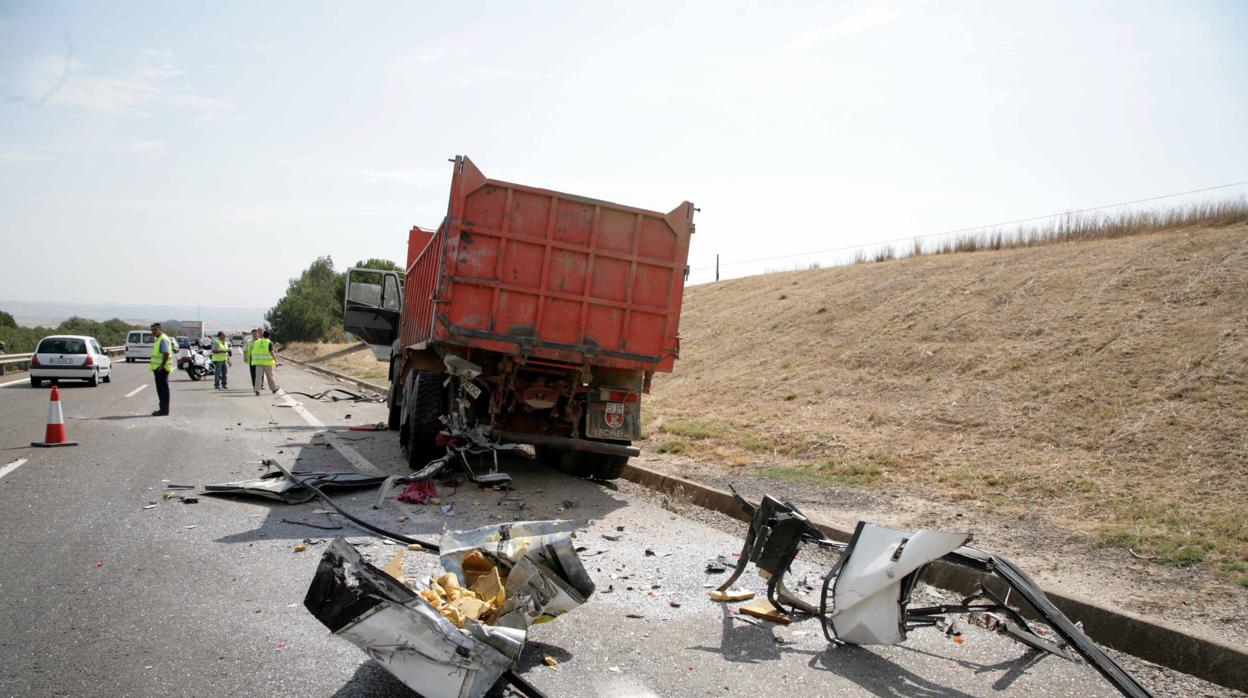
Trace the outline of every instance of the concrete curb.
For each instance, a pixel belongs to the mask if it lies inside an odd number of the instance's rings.
[[[356,386],[361,388],[385,395],[389,392],[388,386],[384,386],[355,378],[345,374],[325,368],[303,361],[285,356],[281,356],[281,361],[289,361],[308,371],[324,375]]]
[[[1248,691],[1248,649],[1236,647],[1222,640],[1183,631],[1161,621],[1102,606],[1089,600],[1046,590],[1045,594],[1060,610],[1074,621],[1082,622],[1085,633],[1099,644],[1134,656],[1235,690]],[[737,505],[731,493],[681,478],[630,464],[623,473],[624,478],[654,491],[673,496],[742,521],[748,521]],[[959,566],[937,561],[928,571],[924,581],[940,588],[964,594],[977,589],[981,575]],[[851,532],[822,521],[811,520],[834,540],[849,541]]]

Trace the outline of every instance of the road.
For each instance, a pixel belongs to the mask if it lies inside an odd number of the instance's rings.
[[[150,417],[156,399],[147,365],[116,363],[112,384],[61,389],[68,434],[80,447],[31,450],[28,443],[42,438],[48,393],[10,376],[0,388],[0,556],[0,695],[247,695],[372,696],[413,694],[352,645],[331,635],[301,605],[327,535],[342,534],[381,564],[398,549],[351,525],[332,533],[285,520],[330,524],[319,503],[291,506],[260,500],[201,496],[193,505],[161,497],[165,483],[203,485],[253,477],[264,471],[258,461],[271,456],[303,470],[351,470],[344,453],[326,443],[327,428],[360,466],[406,473],[393,433],[345,432],[345,426],[382,421],[385,405],[320,402],[253,394],[242,386],[223,392],[179,374],[172,381],[172,417]],[[739,549],[744,526],[677,515],[631,484],[608,485],[570,479],[520,457],[506,462],[524,506],[518,513],[502,505],[502,494],[465,487],[440,492],[455,511],[390,502],[379,512],[369,510],[375,488],[340,497],[346,507],[396,531],[434,540],[445,527],[465,529],[505,519],[573,518],[579,527],[578,544],[599,590],[584,607],[532,630],[519,670],[553,696],[782,696],[831,695],[904,696],[1116,696],[1092,669],[1050,657],[1032,663],[1017,644],[969,626],[960,645],[934,630],[917,630],[903,647],[830,648],[811,619],[782,629],[741,617],[705,598],[706,588],[722,577],[704,573],[705,560]],[[277,372],[286,391],[318,392],[331,384],[289,364]],[[1193,686],[1190,679],[1147,668],[1153,685]],[[408,574],[435,570],[434,556],[408,554]],[[742,582],[762,589],[752,571]]]

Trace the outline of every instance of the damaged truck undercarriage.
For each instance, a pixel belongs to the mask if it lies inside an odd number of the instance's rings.
[[[990,619],[989,627],[1033,649],[1073,661],[1076,654],[1088,662],[1125,697],[1146,698],[1153,695],[1046,598],[1042,590],[1030,577],[1005,557],[967,546],[972,534],[922,530],[912,533],[860,521],[847,544],[830,539],[792,504],[766,495],[757,508],[732,491],[751,523],[736,567],[728,579],[710,594],[713,600],[741,599],[745,594],[733,596],[731,588],[752,561],[767,584],[767,599],[773,609],[818,616],[826,639],[834,644],[889,645],[904,642],[908,631],[920,627],[941,625],[953,630],[951,615],[978,613]],[[910,609],[911,594],[929,565],[937,560],[971,569],[983,575],[978,591],[958,603]],[[804,543],[838,554],[840,558],[824,576],[817,606],[801,599],[785,586],[784,578]],[[1008,602],[1012,597],[1024,599],[1032,614],[1047,625],[1056,638],[1048,639]]]

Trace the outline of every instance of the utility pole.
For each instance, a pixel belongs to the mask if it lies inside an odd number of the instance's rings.
[[[716,256],[715,279],[716,282],[718,282],[720,278],[719,266],[720,256],[718,253]]]

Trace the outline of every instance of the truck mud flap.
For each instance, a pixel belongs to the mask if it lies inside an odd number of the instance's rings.
[[[757,508],[732,491],[738,503],[751,521],[736,569],[711,597],[724,594],[752,561],[768,581],[768,599],[774,607],[819,616],[828,641],[852,644],[897,644],[905,640],[907,630],[947,621],[947,616],[979,612],[996,619],[995,630],[1029,647],[1073,661],[1072,650],[1088,662],[1125,697],[1149,698],[1153,695],[1046,598],[1039,586],[1007,558],[964,545],[970,538],[969,534],[922,530],[914,534],[860,521],[848,545],[830,539],[793,505],[766,495]],[[910,595],[930,563],[937,560],[966,567],[997,578],[1018,597],[1022,597],[1061,640],[1055,641],[1039,635],[1023,617],[985,584],[959,604],[909,609]],[[825,574],[818,608],[795,597],[784,585],[784,577],[804,543],[842,552],[839,561]]]

